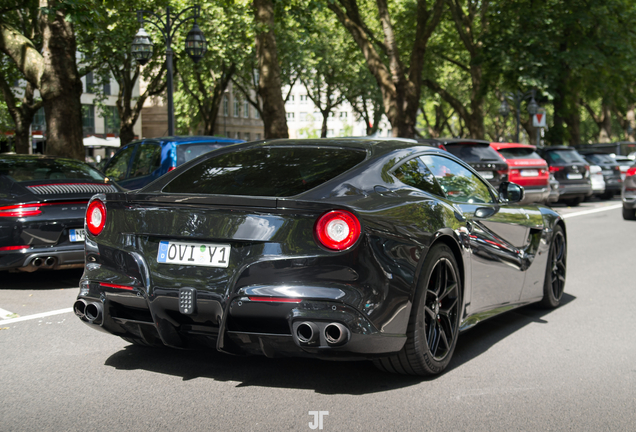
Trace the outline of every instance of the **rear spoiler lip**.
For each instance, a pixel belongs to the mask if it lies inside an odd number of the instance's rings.
[[[200,195],[178,194],[168,194],[158,193],[156,194],[135,194],[133,198],[130,193],[125,195],[127,204],[132,204],[147,205],[151,204],[174,205],[204,205],[271,209],[300,209],[320,211],[325,209],[344,208],[349,208],[345,205],[327,202],[306,201],[301,199],[294,198],[262,197],[229,195]],[[115,194],[108,194],[108,197],[114,197]]]

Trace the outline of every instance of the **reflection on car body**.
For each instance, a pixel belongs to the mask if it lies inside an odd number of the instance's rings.
[[[371,359],[382,370],[419,375],[438,373],[447,368],[460,332],[499,312],[535,302],[556,308],[564,290],[567,252],[564,224],[559,215],[547,207],[514,205],[523,198],[523,188],[504,181],[496,191],[467,164],[443,150],[400,140],[327,140],[277,140],[243,144],[215,151],[180,167],[137,192],[106,194],[93,197],[87,214],[86,265],[74,311],[83,322],[138,344],[187,348],[204,345],[232,354],[260,354],[268,356],[304,356],[328,359]],[[228,245],[228,267],[197,265],[197,247],[203,255],[219,245]],[[162,258],[162,245],[183,245],[179,259],[171,263]]]

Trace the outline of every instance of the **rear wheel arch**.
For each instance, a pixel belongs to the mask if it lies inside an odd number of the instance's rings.
[[[464,260],[461,252],[461,248],[459,244],[453,236],[442,234],[436,238],[430,246],[429,250],[433,248],[437,243],[442,243],[449,247],[451,250],[458,266],[459,274],[460,272],[461,285],[460,289],[462,294],[462,298],[465,298],[465,289],[466,285]],[[422,259],[422,264],[424,261]]]

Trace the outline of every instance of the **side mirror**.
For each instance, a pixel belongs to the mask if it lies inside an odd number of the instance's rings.
[[[505,202],[514,203],[522,201],[525,195],[523,187],[515,183],[505,181],[500,184],[499,189],[499,193],[501,200]]]

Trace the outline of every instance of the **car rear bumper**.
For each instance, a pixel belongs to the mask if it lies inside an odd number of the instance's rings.
[[[519,204],[542,203],[547,202],[550,195],[551,191],[549,187],[524,187],[524,199]]]
[[[84,265],[85,255],[83,241],[76,244],[54,247],[50,247],[30,248],[16,251],[4,252],[0,252],[0,270],[16,270],[29,272],[42,269],[55,269],[82,268]]]
[[[191,313],[184,315],[178,288],[149,299],[143,289],[132,288],[124,290],[113,287],[105,287],[97,283],[82,279],[79,295],[74,307],[76,315],[89,326],[119,336],[136,339],[152,345],[163,345],[178,348],[214,348],[231,354],[258,354],[270,357],[310,357],[330,359],[350,359],[371,358],[399,351],[406,341],[406,335],[381,332],[363,314],[340,300],[343,295],[342,287],[254,287],[241,289],[228,301],[194,291]],[[256,294],[279,289],[295,293],[294,302],[254,300]],[[302,337],[301,326],[310,333],[307,338]],[[341,335],[340,340],[332,334]]]
[[[589,183],[585,184],[563,184],[563,182],[559,182],[559,199],[580,198],[584,198],[592,195],[593,191],[591,186]]]

